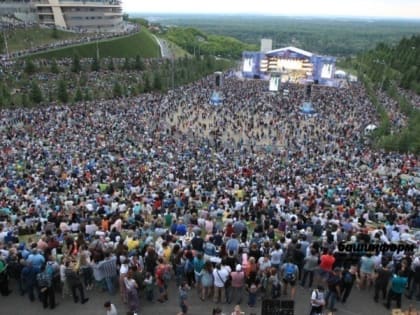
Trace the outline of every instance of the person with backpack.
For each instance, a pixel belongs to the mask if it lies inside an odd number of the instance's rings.
[[[324,287],[322,286],[318,286],[317,288],[312,291],[310,305],[311,303],[311,310],[309,315],[320,315],[323,313],[323,309],[325,305],[325,300]]]
[[[50,309],[54,309],[58,304],[55,301],[55,295],[54,290],[52,284],[52,278],[50,274],[46,271],[46,267],[43,263],[40,270],[40,274],[39,272],[36,277],[37,283],[40,293],[40,298],[43,304],[43,307],[46,308],[50,307]]]
[[[293,262],[289,260],[285,260],[287,261],[282,265],[281,270],[282,277],[284,285],[283,292],[284,295],[287,295],[287,289],[289,284],[291,288],[291,290],[290,295],[293,300],[295,295],[296,289],[296,283],[299,276],[299,271],[298,266],[293,263]]]
[[[356,272],[355,268],[351,267],[352,268],[346,269],[344,270],[342,274],[341,283],[341,295],[339,299],[343,303],[345,303],[351,292],[353,286],[356,281]]]

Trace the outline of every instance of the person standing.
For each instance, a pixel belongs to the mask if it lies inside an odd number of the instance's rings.
[[[189,289],[187,282],[183,281],[179,289],[179,305],[181,309],[181,312],[178,313],[178,315],[186,315],[188,311],[188,292],[187,292]]]
[[[304,258],[303,275],[301,283],[301,287],[305,287],[307,277],[309,276],[309,288],[311,288],[313,283],[314,275],[315,271],[318,267],[318,262],[319,258],[315,249],[312,248],[309,255]]]
[[[401,298],[404,291],[408,283],[408,278],[404,276],[404,273],[401,269],[398,273],[393,276],[391,283],[391,287],[388,293],[387,302],[385,303],[385,307],[389,309],[390,308],[391,300],[394,299],[396,300],[397,307],[401,309]]]
[[[157,266],[155,275],[157,288],[158,286],[160,297],[159,295],[158,301],[161,303],[168,300],[167,288],[168,286],[167,282],[171,271],[170,270],[170,266],[165,264],[163,258],[159,256],[158,261],[158,266]]]
[[[386,263],[384,265],[376,270],[375,273],[374,278],[375,276],[375,282],[374,286],[375,290],[374,295],[374,302],[378,302],[379,297],[379,293],[382,292],[382,297],[384,301],[386,298],[387,290],[389,282],[392,276],[392,272],[390,271]]]
[[[71,261],[67,261],[65,265],[66,265],[65,273],[67,282],[71,290],[74,302],[74,303],[78,303],[79,302],[79,298],[77,295],[77,290],[79,291],[81,304],[85,304],[89,299],[85,298],[83,286],[78,272],[75,268],[70,262]]]
[[[104,306],[106,310],[106,315],[118,315],[117,309],[116,308],[114,304],[113,304],[109,301],[108,301],[104,303]]]
[[[236,302],[236,304],[242,304],[243,289],[245,282],[245,274],[242,270],[242,266],[239,264],[237,265],[236,266],[235,271],[232,271],[231,274],[232,281],[231,286],[231,295],[228,300],[228,303],[232,302],[232,300]]]
[[[335,305],[337,298],[341,295],[340,290],[341,279],[340,275],[341,271],[340,268],[336,267],[329,275],[327,280],[328,290],[325,299],[326,303],[325,304],[330,307],[329,308],[330,312],[334,312],[338,310],[335,308]]]
[[[341,295],[339,299],[343,303],[345,303],[350,294],[354,284],[357,278],[355,268],[351,267],[352,268],[346,269],[344,270],[342,274],[341,283]]]
[[[138,286],[136,282],[133,278],[133,270],[129,269],[124,278],[124,285],[126,289],[127,298],[127,302],[130,312],[137,313],[139,310],[139,301],[138,290]]]
[[[323,310],[325,303],[324,287],[318,285],[317,289],[313,290],[311,296],[311,308],[310,315],[321,315],[323,312]]]
[[[283,292],[284,295],[287,295],[287,289],[290,284],[291,290],[290,295],[293,300],[295,295],[296,289],[296,283],[298,279],[299,274],[299,270],[297,265],[288,260],[286,260],[286,262],[282,265],[281,270],[282,277],[284,285]]]
[[[41,272],[37,274],[37,282],[40,293],[41,300],[43,304],[43,307],[46,308],[50,307],[50,309],[54,309],[57,305],[55,301],[55,295],[52,284],[52,277],[50,273],[46,270],[46,267],[44,263],[41,267],[40,271]]]

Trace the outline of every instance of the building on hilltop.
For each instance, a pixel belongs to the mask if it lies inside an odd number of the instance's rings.
[[[1,11],[0,16],[11,16],[24,22],[35,22],[45,26],[53,26],[62,29],[91,32],[113,32],[123,30],[123,16],[121,2],[120,0],[0,0]]]

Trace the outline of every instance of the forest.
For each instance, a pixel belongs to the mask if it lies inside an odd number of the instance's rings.
[[[162,15],[149,20],[165,25],[195,28],[207,34],[220,35],[232,37],[246,43],[259,46],[260,38],[272,38],[274,48],[289,46],[294,46],[321,54],[337,56],[349,56],[374,48],[378,43],[385,42],[389,44],[395,44],[404,37],[420,33],[420,20],[390,20],[327,18],[255,16],[217,15]]]
[[[404,38],[396,45],[378,44],[376,48],[360,55],[353,59],[349,60],[347,66],[356,69],[359,77],[364,83],[374,105],[376,106],[381,119],[381,123],[374,135],[376,145],[381,148],[391,151],[411,152],[420,153],[420,104],[411,102],[400,92],[399,88],[413,92],[420,96],[420,36],[413,36],[409,38]],[[399,132],[395,133],[391,132],[390,123],[390,116],[394,113],[387,113],[384,107],[378,100],[375,91],[382,90],[398,103],[399,111],[408,118],[408,125]]]

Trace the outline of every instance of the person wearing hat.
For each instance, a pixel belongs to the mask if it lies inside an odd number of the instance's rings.
[[[232,277],[231,285],[230,296],[227,296],[227,300],[229,304],[233,301],[235,301],[237,305],[242,303],[243,294],[243,290],[245,283],[245,274],[242,268],[241,264],[237,264],[234,271],[231,272],[231,279]]]

